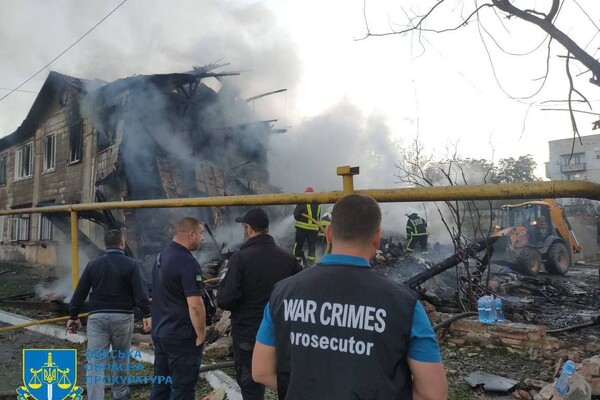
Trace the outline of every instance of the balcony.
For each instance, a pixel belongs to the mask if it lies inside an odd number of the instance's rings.
[[[579,163],[581,164],[561,165],[561,173],[569,173],[574,172],[585,171],[586,169],[586,163]]]

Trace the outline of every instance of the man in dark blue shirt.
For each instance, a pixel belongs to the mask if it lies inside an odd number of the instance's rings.
[[[89,315],[87,326],[88,340],[87,355],[90,368],[86,368],[87,398],[91,400],[103,400],[104,396],[103,370],[107,361],[112,361],[113,377],[122,379],[115,379],[111,392],[113,399],[123,399],[128,397],[129,391],[127,380],[130,347],[133,330],[133,309],[135,305],[141,310],[143,317],[143,328],[146,332],[151,329],[150,306],[147,285],[142,275],[139,263],[125,255],[125,238],[120,230],[109,230],[104,237],[106,249],[105,254],[89,262],[80,279],[71,300],[69,307],[70,318],[67,327],[74,325],[79,329],[81,325],[78,315],[89,293]],[[108,360],[105,355],[111,345],[114,354],[123,356]]]
[[[153,320],[152,334],[155,350],[154,375],[158,377],[170,377],[173,383],[157,378],[153,384],[151,400],[193,400],[195,396],[195,388],[198,378],[206,327],[204,303],[202,297],[205,294],[200,266],[190,251],[196,251],[202,242],[204,229],[202,223],[198,219],[186,217],[175,223],[173,241],[164,248],[158,256],[152,272],[153,286],[152,316]]]
[[[263,321],[258,331],[252,366],[254,380],[277,390],[280,399],[316,400],[321,399],[398,399],[441,400],[447,399],[447,384],[438,344],[426,314],[415,293],[371,269],[369,261],[380,246],[381,214],[378,204],[373,198],[363,195],[351,194],[338,201],[334,206],[331,223],[326,229],[326,237],[333,245],[332,254],[326,255],[315,267],[277,283],[264,313]]]

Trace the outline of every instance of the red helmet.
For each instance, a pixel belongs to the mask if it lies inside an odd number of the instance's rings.
[[[314,192],[314,189],[313,188],[309,186],[310,187],[306,187],[304,191],[305,192]]]

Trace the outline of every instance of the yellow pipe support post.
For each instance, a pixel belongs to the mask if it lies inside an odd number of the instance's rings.
[[[345,194],[354,193],[353,175],[359,175],[359,167],[341,166],[337,168],[337,175],[343,177],[343,193]]]
[[[39,325],[56,322],[66,321],[71,317],[66,316],[64,317],[59,317],[48,319],[42,320],[38,320],[25,323],[0,328],[0,332],[4,332],[16,330],[24,328],[31,326]],[[87,317],[90,313],[78,314],[78,318],[83,318]]]
[[[71,230],[72,261],[72,288],[74,292],[79,279],[79,265],[78,242],[78,216],[76,211],[71,210],[70,214]]]

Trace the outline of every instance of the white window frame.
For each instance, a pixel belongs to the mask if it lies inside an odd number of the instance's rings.
[[[76,124],[71,125],[69,128],[69,164],[73,164],[81,162],[83,158],[83,122],[81,121]],[[73,136],[77,135],[77,140],[74,144]],[[78,145],[74,148],[73,144]],[[77,132],[73,131],[77,128]]]
[[[12,216],[10,220],[10,242],[25,241],[29,241],[30,219],[30,214],[18,214]]]
[[[33,160],[34,156],[33,151],[33,141],[32,141],[19,148],[15,149],[15,170],[14,174],[15,178],[15,181],[20,180],[31,178],[33,175]],[[24,161],[25,163],[24,154],[27,148],[29,152],[29,161],[27,167],[28,171],[25,170]]]
[[[47,214],[40,213],[38,223],[38,241],[48,241],[52,240],[52,223],[50,219],[45,215]]]
[[[56,147],[57,137],[56,132],[48,135],[44,136],[43,141],[43,173],[51,172],[55,171],[56,165]],[[47,149],[50,145],[50,150]],[[47,157],[50,156],[50,159]]]
[[[0,216],[0,243],[4,242],[4,228],[5,216]]]

